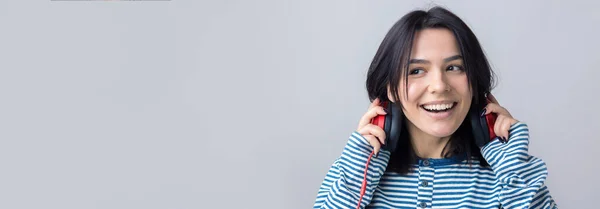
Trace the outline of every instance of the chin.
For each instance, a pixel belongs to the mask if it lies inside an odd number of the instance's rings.
[[[443,125],[440,124],[439,126],[437,125],[433,125],[428,128],[430,130],[428,131],[427,131],[429,135],[437,137],[446,137],[450,136],[455,133],[459,126],[459,124],[457,125],[454,124],[450,125],[449,124]]]

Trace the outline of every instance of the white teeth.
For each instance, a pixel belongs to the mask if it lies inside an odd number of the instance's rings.
[[[442,104],[428,105],[424,105],[423,107],[428,110],[445,110],[449,109],[453,107],[454,103],[451,103],[447,104]]]

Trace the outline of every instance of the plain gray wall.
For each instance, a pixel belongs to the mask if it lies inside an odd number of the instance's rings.
[[[120,209],[225,208],[310,208],[327,169],[339,154],[369,104],[364,86],[366,70],[381,40],[393,23],[410,10],[435,5],[427,1],[280,1],[107,1],[3,1],[0,5],[0,208]],[[549,169],[548,187],[561,208],[595,208],[598,200],[598,132],[600,128],[599,93],[600,17],[598,1],[436,1],[436,5],[446,6],[465,20],[478,36],[500,80],[493,94],[516,118],[529,124],[531,132],[530,153],[545,160]]]

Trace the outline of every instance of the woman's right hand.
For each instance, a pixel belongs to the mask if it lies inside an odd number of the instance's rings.
[[[387,114],[382,106],[380,106],[380,99],[378,98],[372,102],[367,111],[362,117],[359,122],[358,129],[357,127],[357,132],[361,134],[364,138],[368,140],[369,144],[373,147],[375,156],[380,150],[382,145],[385,144],[385,140],[386,136],[385,131],[380,127],[376,125],[371,123],[372,119],[378,115],[385,115]]]

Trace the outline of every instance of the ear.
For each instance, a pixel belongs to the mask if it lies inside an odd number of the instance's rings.
[[[393,103],[395,103],[394,98],[391,91],[390,85],[387,85],[387,94],[388,100],[392,102]]]

